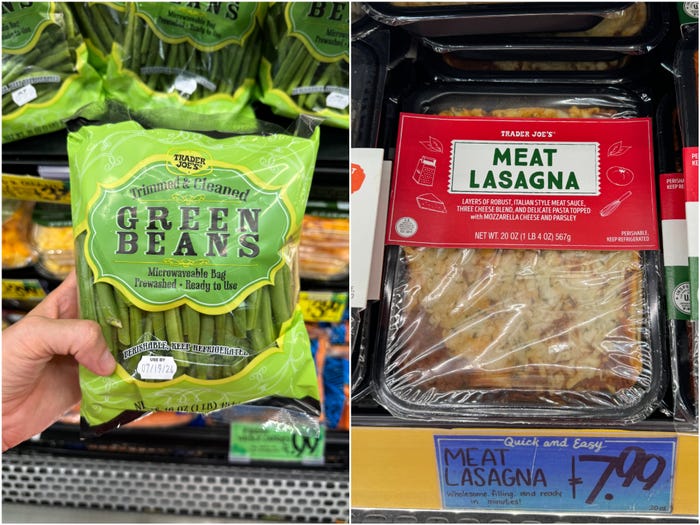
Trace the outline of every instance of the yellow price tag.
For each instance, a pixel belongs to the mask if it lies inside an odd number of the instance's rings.
[[[21,200],[70,204],[70,193],[69,186],[65,181],[48,179],[32,176],[26,176],[7,174],[2,174],[2,187],[3,197]]]
[[[2,298],[5,300],[40,300],[46,297],[46,292],[38,281],[34,280],[20,280],[2,279]]]
[[[348,294],[335,292],[305,292],[300,292],[299,301],[305,322],[338,322],[342,321],[348,300]]]

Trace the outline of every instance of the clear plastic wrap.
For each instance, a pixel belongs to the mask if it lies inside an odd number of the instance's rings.
[[[44,134],[64,128],[66,119],[71,118],[82,106],[100,100],[102,84],[97,72],[87,62],[87,49],[66,2],[8,2],[3,4],[2,31],[2,142],[6,143],[31,136]]]
[[[586,31],[612,36],[623,29],[633,33],[638,26],[635,3],[602,3],[580,2],[569,4],[558,2],[530,2],[526,5],[519,3],[453,2],[369,2],[363,4],[364,9],[375,19],[389,25],[401,26],[414,33],[426,36],[470,35],[489,34],[522,33],[549,31]]]
[[[658,336],[649,320],[651,306],[642,291],[653,270],[653,258],[643,257],[637,252],[618,252],[405,248],[399,253],[393,285],[385,377],[386,390],[391,391],[391,406],[404,416],[462,420],[470,414],[490,413],[508,418],[513,407],[527,408],[540,415],[591,417],[628,421],[650,414],[649,398],[656,399],[659,388],[659,367],[654,342]]]
[[[135,111],[152,111],[160,117],[156,123],[161,126],[175,128],[192,126],[191,121],[202,121],[220,114],[238,114],[248,110],[258,70],[262,43],[261,26],[268,4],[255,2],[210,4],[167,2],[127,2],[124,14],[115,12],[116,20],[104,16],[93,27],[114,36],[112,51],[106,56],[105,90],[109,99],[116,100]],[[89,11],[93,17],[99,15],[99,9],[93,6]],[[108,46],[104,43],[97,47]]]
[[[380,331],[387,334],[379,343],[373,378],[378,401],[397,417],[436,422],[490,421],[570,425],[588,421],[603,425],[632,423],[651,415],[663,395],[665,374],[662,335],[659,318],[660,262],[658,251],[608,250],[604,251],[529,249],[442,248],[401,246],[388,249]],[[645,115],[644,105],[635,95],[609,87],[585,92],[547,85],[525,90],[513,86],[485,87],[447,85],[416,94],[406,105],[408,111],[433,114],[509,118],[621,118]]]
[[[544,32],[509,34],[506,46],[503,36],[499,34],[439,36],[423,36],[420,41],[437,52],[468,60],[545,61],[563,62],[585,61],[594,62],[619,60],[622,56],[630,54],[634,55],[648,53],[661,43],[669,28],[670,21],[669,6],[662,3],[632,3],[628,11],[633,17],[633,24],[625,23],[624,18],[612,19],[599,27],[579,32]]]
[[[31,237],[31,243],[38,256],[36,268],[44,276],[54,279],[63,279],[74,269],[75,265],[74,245],[70,206],[48,203],[38,203],[34,210]]]
[[[325,124],[347,129],[349,125],[350,97],[349,86],[349,33],[350,5],[342,2],[272,2],[265,23],[265,44],[260,66],[260,100],[281,115],[292,117],[302,114],[309,114],[323,118]]]

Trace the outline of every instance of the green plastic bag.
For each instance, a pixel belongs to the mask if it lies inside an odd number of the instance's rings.
[[[133,110],[159,110],[159,126],[187,129],[189,119],[218,114],[234,115],[248,109],[258,69],[261,50],[260,29],[268,4],[253,2],[212,2],[190,3],[162,2],[128,2],[121,35],[116,38],[107,61],[105,80],[106,97],[118,101]]]
[[[163,129],[146,129],[134,121],[87,126],[68,134],[68,145],[81,317],[98,321],[119,365],[112,377],[100,377],[81,367],[80,376],[82,394],[81,415],[90,432],[99,433],[151,410],[207,413],[238,404],[271,397],[300,400],[318,409],[318,386],[308,337],[298,302],[297,248],[318,146],[319,128],[298,137],[280,132],[215,138],[201,133]]]
[[[272,108],[275,113],[290,117],[307,114],[323,118],[325,124],[347,129],[349,125],[349,107],[350,103],[348,70],[349,62],[349,4],[345,2],[277,2],[271,4],[265,23],[265,43],[260,72],[260,100]]]
[[[101,97],[101,78],[87,62],[87,49],[66,3],[54,2],[3,2],[2,31],[2,139],[3,143],[51,132],[65,127],[64,122],[71,117],[83,106],[98,101]]]

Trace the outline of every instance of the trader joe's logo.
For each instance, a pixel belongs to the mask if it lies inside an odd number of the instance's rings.
[[[119,289],[132,302],[144,309],[176,303],[186,303],[202,312],[214,314],[226,312],[234,308],[254,289],[272,281],[273,273],[284,263],[279,252],[285,243],[291,224],[290,211],[278,188],[266,184],[242,167],[211,166],[205,158],[182,153],[154,157],[135,172],[112,185],[100,187],[91,201],[87,224],[87,257],[98,280],[106,281]],[[206,166],[210,174],[203,176],[191,166],[175,177],[172,173],[174,157],[186,164]],[[190,169],[197,173],[194,177],[185,173]]]
[[[203,175],[211,173],[212,169],[210,165],[211,161],[211,155],[207,152],[203,151],[185,150],[174,150],[168,153],[169,161],[166,165],[167,170],[172,174]]]

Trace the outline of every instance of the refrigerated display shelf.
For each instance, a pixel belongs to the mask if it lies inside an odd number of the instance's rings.
[[[117,511],[166,514],[197,517],[325,523],[348,521],[349,482],[346,472],[323,469],[194,464],[176,462],[79,457],[19,448],[3,454],[3,503],[41,505]]]
[[[641,515],[633,516],[609,515],[593,515],[518,513],[508,512],[478,512],[440,511],[415,511],[391,509],[353,509],[351,515],[352,523],[463,523],[467,524],[486,523],[494,524],[501,523],[535,524],[544,523],[656,523],[698,523],[696,518],[665,517]]]

